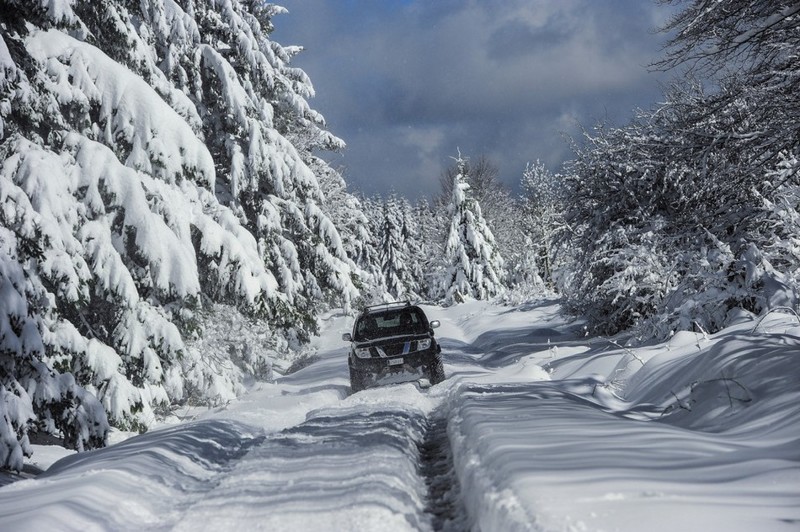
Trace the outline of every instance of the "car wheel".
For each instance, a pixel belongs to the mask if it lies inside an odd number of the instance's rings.
[[[441,358],[437,355],[429,366],[428,369],[428,373],[429,379],[432,385],[434,385],[444,381],[445,379],[445,375]]]
[[[358,370],[349,365],[350,381],[351,393],[355,393],[363,390],[367,387],[366,376],[365,372]]]

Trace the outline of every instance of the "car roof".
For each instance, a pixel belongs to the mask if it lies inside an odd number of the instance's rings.
[[[402,310],[416,310],[422,313],[422,310],[416,305],[412,305],[408,300],[403,302],[386,303],[367,306],[362,310],[361,315],[371,315],[380,314]]]

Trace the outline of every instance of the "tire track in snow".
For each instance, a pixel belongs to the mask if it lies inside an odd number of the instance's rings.
[[[430,519],[425,509],[426,484],[419,473],[419,448],[424,440],[427,418],[423,412],[409,406],[359,404],[343,408],[326,409],[312,413],[304,423],[271,435],[253,448],[205,494],[188,509],[174,530],[266,529],[273,530],[430,530]]]
[[[447,432],[447,419],[446,414],[440,407],[429,417],[423,441],[419,445],[420,465],[420,472],[423,477],[428,490],[425,511],[430,515],[433,529],[439,531],[461,531],[466,529],[466,520],[467,516],[461,495],[460,485],[454,470],[454,465],[451,445]]]
[[[174,524],[175,530],[206,530],[237,527],[248,529],[263,528],[285,530],[309,528],[347,530],[412,530],[461,531],[467,528],[467,516],[461,496],[460,486],[454,471],[452,450],[447,431],[447,409],[441,404],[432,411],[393,401],[393,388],[385,388],[386,399],[373,404],[368,396],[361,398],[365,403],[324,409],[311,413],[304,423],[267,436],[251,446],[207,486],[209,490],[196,494],[192,504],[182,506],[182,517]]]

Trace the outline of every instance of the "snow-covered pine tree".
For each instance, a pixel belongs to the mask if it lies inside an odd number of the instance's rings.
[[[405,296],[407,292],[405,281],[407,276],[406,269],[408,258],[405,253],[403,229],[403,216],[400,204],[396,195],[392,194],[383,202],[381,231],[379,235],[380,240],[379,259],[387,293],[395,299],[399,299]]]
[[[400,210],[402,218],[402,226],[401,231],[404,253],[407,258],[404,271],[403,282],[405,286],[407,298],[418,300],[424,292],[425,278],[423,246],[422,237],[417,212],[406,198],[400,198]]]
[[[522,226],[523,219],[519,215],[521,207],[508,189],[499,179],[499,169],[486,155],[481,155],[476,161],[466,160],[462,168],[456,163],[446,168],[440,176],[440,191],[438,200],[444,208],[450,202],[454,177],[460,172],[465,178],[465,182],[469,185],[471,197],[480,204],[484,220],[495,238],[494,246],[504,260],[507,273],[504,283],[507,288],[514,288],[507,296],[517,298],[528,298],[535,291],[541,291],[541,284],[535,271],[528,275],[530,264],[523,264],[531,253],[528,249],[531,240]],[[448,219],[445,223],[445,231],[449,225]],[[534,285],[529,287],[528,280]]]
[[[34,222],[24,212],[10,210],[13,200],[1,202],[0,215],[0,468],[8,468],[19,471],[23,466],[23,457],[31,455],[29,436],[31,432],[43,432],[61,435],[65,446],[81,450],[88,450],[105,445],[109,426],[103,407],[93,395],[77,384],[72,373],[58,373],[46,364],[46,339],[53,334],[48,329],[48,292],[39,279],[30,275],[24,265],[44,258],[36,241],[17,237],[13,229]],[[102,354],[101,346],[93,344],[94,354]],[[4,183],[0,181],[0,198],[6,193]]]
[[[378,196],[369,197],[359,196],[359,201],[367,223],[365,233],[368,238],[362,242],[362,257],[357,264],[364,271],[372,272],[370,276],[375,283],[362,293],[366,304],[385,301],[387,293],[384,276],[381,268],[380,257],[380,248],[383,223],[383,199]]]
[[[417,262],[420,269],[419,283],[420,287],[420,297],[427,299],[435,299],[436,297],[434,293],[437,281],[441,273],[443,257],[443,246],[445,239],[445,228],[446,224],[445,217],[442,212],[445,209],[432,209],[426,198],[421,198],[414,207],[413,215],[417,225],[417,244],[418,248],[416,252]]]
[[[494,238],[482,216],[480,204],[470,195],[465,173],[466,169],[466,161],[460,154],[456,159],[458,171],[453,178],[452,195],[448,210],[450,222],[444,253],[446,265],[438,284],[438,292],[447,304],[462,302],[468,298],[487,299],[503,293],[504,262],[496,248]]]
[[[5,456],[17,456],[29,427],[82,435],[74,444],[87,447],[102,439],[104,420],[85,413],[93,411],[86,400],[75,431],[64,424],[83,393],[68,383],[70,372],[85,389],[97,395],[115,426],[144,429],[153,419],[155,410],[191,397],[204,401],[225,400],[241,389],[241,372],[263,364],[251,359],[244,370],[226,359],[227,354],[201,352],[186,345],[198,333],[205,300],[233,305],[251,317],[262,318],[269,348],[282,350],[313,328],[317,304],[353,298],[352,268],[335,227],[319,207],[323,197],[305,156],[311,148],[340,146],[338,139],[324,131],[323,118],[307,105],[313,90],[304,73],[288,65],[295,48],[284,48],[268,38],[275,6],[240,0],[42,1],[0,0],[0,156],[0,210],[3,214],[4,286],[14,288],[27,305],[1,309],[0,318],[11,324],[0,339],[6,373],[2,378],[5,391],[37,385],[31,409],[17,408],[2,428]],[[24,323],[27,331],[39,330],[41,347],[20,350],[18,338]],[[313,133],[314,143],[295,148],[285,135]],[[31,372],[26,361],[38,358],[47,364]],[[71,401],[56,411],[45,406],[66,397]],[[64,373],[62,388],[51,386],[56,370]],[[33,345],[32,333],[25,333],[26,345]]]
[[[385,199],[374,198],[365,202],[365,208],[374,233],[377,272],[381,279],[376,288],[382,289],[384,295],[378,299],[407,299],[416,300],[420,298],[425,281],[425,268],[426,258],[416,211],[406,199],[392,194]]]
[[[440,280],[446,267],[444,250],[449,230],[450,221],[447,211],[447,205],[437,202],[433,208],[424,197],[416,205],[415,212],[418,223],[421,247],[420,252],[420,261],[424,274],[424,296],[430,300],[435,300],[439,298],[438,289]]]
[[[310,167],[319,178],[320,185],[324,198],[321,208],[337,228],[341,236],[343,249],[354,265],[352,270],[358,274],[358,284],[363,297],[376,291],[383,291],[383,283],[370,223],[365,210],[364,201],[347,191],[345,180],[339,172],[317,157]]]
[[[256,306],[275,292],[275,280],[265,270],[255,247],[242,238],[247,234],[227,209],[222,208],[208,188],[214,181],[213,159],[187,123],[143,80],[93,46],[55,29],[19,29],[11,24],[3,38],[13,43],[9,56],[11,63],[26,65],[34,77],[28,91],[6,92],[12,101],[2,148],[3,203],[34,223],[14,226],[17,238],[35,240],[43,259],[22,265],[30,281],[47,287],[47,306],[37,307],[48,331],[43,338],[49,366],[70,372],[101,400],[115,426],[143,429],[153,419],[153,408],[184,398],[186,387],[231,389],[230,378],[187,354],[180,331],[191,332],[193,308],[198,306],[202,276],[210,293],[236,293],[243,303]],[[218,267],[200,274],[197,256],[218,256]],[[38,19],[35,11],[28,20],[47,26],[59,22]]]
[[[30,455],[29,433],[39,431],[60,434],[66,446],[81,450],[104,446],[109,425],[104,411],[97,399],[77,384],[72,374],[59,372],[46,364],[46,348],[60,332],[53,329],[53,295],[35,271],[41,268],[51,273],[62,272],[66,275],[81,270],[81,264],[70,264],[65,254],[53,253],[42,245],[48,228],[33,210],[28,193],[13,183],[4,170],[0,175],[0,468],[22,469],[24,455]],[[15,57],[23,45],[19,32],[24,23],[6,8],[0,10],[0,144],[0,161],[13,149],[8,139],[21,129],[19,115],[42,113],[46,106],[36,86]],[[98,344],[93,344],[94,354],[101,354]],[[71,339],[68,332],[64,336],[67,341]]]
[[[278,280],[280,292],[285,295],[288,304],[271,309],[269,320],[302,339],[316,328],[314,318],[320,304],[337,302],[346,305],[359,294],[352,281],[352,269],[335,226],[320,209],[323,199],[316,176],[309,168],[312,149],[341,149],[343,142],[324,130],[324,118],[307,104],[307,98],[314,96],[314,89],[304,71],[290,66],[291,57],[302,49],[295,47],[284,47],[269,39],[273,16],[285,11],[273,5],[235,0],[187,1],[186,13],[193,12],[200,40],[199,50],[189,57],[179,57],[179,62],[198,75],[191,97],[199,110],[207,143],[217,165],[217,193],[222,201],[238,212],[243,223],[256,237],[268,266]]]
[[[242,224],[256,237],[261,253],[287,301],[260,309],[271,323],[289,332],[289,336],[303,338],[315,328],[314,319],[317,303],[347,302],[357,295],[346,256],[333,224],[318,208],[323,199],[315,176],[309,168],[312,149],[339,149],[345,144],[324,129],[324,117],[309,107],[307,99],[315,93],[304,71],[290,66],[291,59],[302,48],[282,46],[269,39],[273,17],[286,11],[275,5],[236,0],[188,0],[181,2],[146,0],[138,4],[126,5],[115,2],[79,3],[76,11],[82,14],[93,37],[101,43],[123,42],[123,46],[105,45],[104,50],[147,80],[179,113],[190,115],[188,120],[202,136],[213,158],[216,174],[214,192],[222,203],[234,210]]]

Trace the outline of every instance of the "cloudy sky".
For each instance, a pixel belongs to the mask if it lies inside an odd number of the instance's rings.
[[[555,172],[571,154],[564,135],[580,135],[580,125],[590,127],[602,120],[619,126],[628,121],[636,107],[649,107],[660,99],[665,75],[648,72],[647,65],[659,57],[665,37],[655,31],[669,16],[668,8],[650,0],[276,0],[290,12],[275,19],[274,39],[284,45],[302,45],[306,49],[293,63],[309,74],[318,95],[310,103],[327,118],[329,129],[349,145],[343,155],[325,155],[337,167],[342,167],[351,189],[369,195],[394,191],[413,200],[437,193],[439,175],[459,149],[469,157],[488,156],[499,168],[502,181],[516,188],[527,161],[540,159]]]

